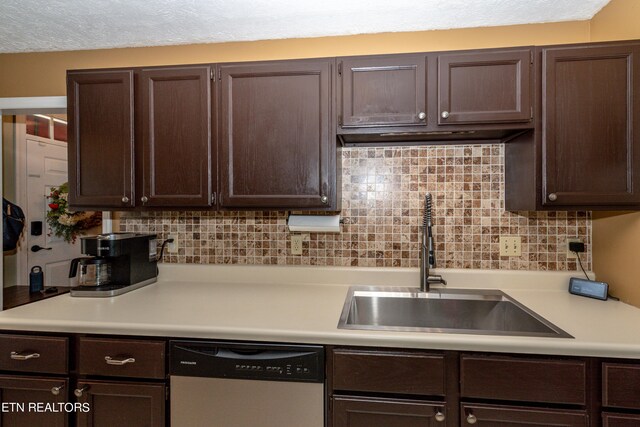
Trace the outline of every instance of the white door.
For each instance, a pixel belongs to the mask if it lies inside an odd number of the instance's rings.
[[[80,256],[80,243],[79,239],[73,244],[67,243],[61,238],[50,235],[51,231],[46,222],[46,213],[49,209],[47,197],[52,187],[56,187],[63,183],[67,182],[67,143],[26,135],[26,198],[27,236],[25,245],[27,262],[22,265],[22,279],[24,284],[29,284],[29,273],[34,266],[40,266],[44,274],[44,286],[70,286],[73,281],[68,278],[70,260]],[[42,221],[42,234],[38,236],[32,235],[32,221]],[[46,249],[35,252],[31,249],[35,244]]]

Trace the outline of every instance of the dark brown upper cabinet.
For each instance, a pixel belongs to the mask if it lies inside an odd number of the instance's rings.
[[[640,44],[546,48],[542,49],[542,205],[546,207],[569,206],[625,206],[640,205]]]
[[[74,207],[107,209],[124,209],[136,207],[206,207],[211,205],[215,190],[215,155],[212,149],[211,79],[213,66],[194,66],[120,70],[72,71],[68,72],[69,148],[69,162],[70,204]]]
[[[480,52],[444,54],[438,55],[438,105],[437,116],[439,125],[521,122],[527,122],[533,119],[531,92],[531,69],[533,62],[533,53],[530,48],[520,50],[489,50]]]
[[[221,180],[220,206],[224,208],[288,208],[336,210],[338,206],[336,175],[336,141],[332,117],[333,107],[331,91],[333,59],[307,60],[232,64],[221,64],[219,145]]]
[[[215,176],[212,166],[216,164],[212,149],[211,90],[211,66],[144,69],[140,71],[142,154],[141,192],[139,202],[144,206],[154,207],[173,206],[210,206],[213,198],[212,181]]]
[[[539,58],[537,104],[539,109],[534,133],[527,134],[505,145],[505,209],[510,210],[561,210],[634,209],[640,206],[640,56],[640,44],[636,42],[621,42],[536,48],[536,54]]]
[[[390,55],[371,57],[352,57],[338,58],[339,76],[340,110],[338,123],[342,128],[357,127],[400,126],[427,126],[426,79],[426,54],[418,55]]]
[[[67,76],[69,135],[68,147],[69,175],[69,202],[72,207],[81,206],[103,208],[131,208],[135,197],[134,152],[134,70],[115,70],[113,71],[71,71]]]

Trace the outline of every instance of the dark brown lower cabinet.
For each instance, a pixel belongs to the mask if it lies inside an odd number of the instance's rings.
[[[90,407],[89,412],[80,412],[77,416],[77,427],[129,427],[134,425],[138,427],[163,427],[165,423],[165,386],[161,384],[155,384],[95,381],[79,381],[76,390],[77,401],[81,403],[88,403]]]
[[[415,400],[364,398],[341,396],[334,396],[333,401],[333,427],[371,427],[375,426],[394,427],[416,427],[443,426],[445,422],[445,416],[444,403],[427,402]]]
[[[640,414],[632,415],[634,414],[621,414],[603,413],[603,427],[635,427],[640,426]]]
[[[460,426],[476,425],[484,427],[497,427],[518,426],[537,427],[535,426],[576,427],[587,427],[589,424],[589,419],[585,411],[573,410],[561,410],[534,408],[502,406],[498,405],[486,405],[464,404],[461,404],[461,413]]]
[[[36,426],[59,427],[66,427],[68,423],[68,414],[62,406],[68,401],[68,380],[64,378],[57,379],[15,376],[0,376],[0,401],[3,406],[0,416],[0,425],[8,427]]]

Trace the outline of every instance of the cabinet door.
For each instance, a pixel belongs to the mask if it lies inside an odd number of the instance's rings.
[[[603,427],[636,427],[640,425],[640,415],[636,414],[625,414],[603,413]]]
[[[142,101],[142,154],[143,160],[141,204],[145,206],[209,206],[212,201],[212,181],[216,175],[212,172],[211,149],[211,67],[207,66],[153,69],[143,69],[140,73],[140,90]]]
[[[344,397],[334,396],[332,404],[333,411],[332,418],[334,427],[370,427],[374,426],[395,427],[436,427],[446,425],[446,415],[444,411],[444,403],[432,403],[423,401],[369,398]]]
[[[571,410],[561,410],[491,405],[461,404],[461,413],[460,426],[478,425],[484,427],[500,427],[511,426],[542,427],[546,426],[565,427],[587,427],[589,419],[585,411]]]
[[[133,109],[134,97],[133,70],[116,70],[112,71],[95,71],[69,72],[67,76],[67,93],[69,129],[69,202],[72,207],[125,208],[134,206],[134,141],[133,128],[134,122]]]
[[[227,65],[221,66],[220,147],[221,181],[221,207],[273,208],[307,208],[330,209],[336,207],[336,141],[330,125],[331,109],[331,60],[313,60]]]
[[[542,202],[544,206],[571,205],[613,206],[618,205],[636,205],[640,203],[640,94],[640,47],[632,45],[564,48],[548,48],[542,50],[543,66],[542,92],[543,112],[542,154],[543,158],[543,187]]]
[[[531,73],[532,52],[531,49],[443,55],[438,56],[438,125],[484,123],[525,122],[532,120]]]
[[[78,398],[79,403],[89,403],[90,412],[78,412],[77,417],[77,427],[127,427],[133,425],[140,427],[163,427],[165,423],[165,386],[161,384],[150,384],[89,381],[79,381],[74,393]]]
[[[341,116],[339,125],[344,128],[353,127],[388,126],[426,126],[426,55],[389,55],[380,57],[371,57],[339,58],[341,92]]]
[[[45,410],[47,405],[56,405],[52,408],[59,409],[58,405],[68,401],[68,380],[64,378],[59,379],[10,376],[0,376],[0,403],[4,406],[0,416],[0,425],[13,427],[30,426],[66,427],[68,416],[66,410],[59,411]]]

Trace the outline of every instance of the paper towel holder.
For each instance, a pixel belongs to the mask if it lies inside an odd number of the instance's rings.
[[[289,214],[287,220],[287,224],[289,232],[309,232],[332,233],[341,233],[340,225],[343,221],[338,213],[338,215],[315,215],[293,214]]]

